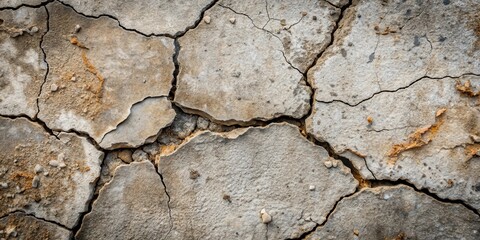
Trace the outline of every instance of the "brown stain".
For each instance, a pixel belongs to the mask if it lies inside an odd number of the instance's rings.
[[[89,49],[86,46],[79,42],[77,37],[76,36],[72,36],[71,38],[70,36],[70,43],[74,45],[83,49]]]
[[[32,181],[35,175],[32,173],[24,171],[16,171],[10,176],[10,180],[19,182],[25,190],[31,189],[32,187]]]
[[[442,108],[436,112],[435,124],[431,125],[417,129],[416,131],[409,135],[408,139],[406,142],[398,144],[394,144],[390,150],[387,155],[390,158],[388,162],[390,164],[395,164],[399,155],[403,152],[413,149],[422,147],[422,146],[426,145],[432,141],[445,121],[444,116],[446,109]]]
[[[472,159],[475,157],[480,157],[480,144],[478,143],[474,143],[476,144],[468,144],[465,148],[465,154],[467,157],[466,161],[467,163]]]
[[[480,90],[475,92],[472,87],[471,84],[470,80],[467,80],[462,84],[460,80],[457,80],[455,88],[461,93],[470,97],[476,97],[480,96]]]
[[[82,60],[87,70],[88,71],[94,75],[98,79],[100,84],[99,85],[95,91],[94,89],[95,94],[100,98],[102,97],[102,93],[104,82],[104,78],[99,72],[97,69],[90,61],[87,57],[85,51],[82,51]]]

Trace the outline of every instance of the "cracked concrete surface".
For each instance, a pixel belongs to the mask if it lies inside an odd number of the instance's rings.
[[[220,0],[183,1],[1,0],[0,8],[0,239],[406,239],[480,239],[480,7],[476,0],[327,0],[314,1],[254,0],[242,1]]]

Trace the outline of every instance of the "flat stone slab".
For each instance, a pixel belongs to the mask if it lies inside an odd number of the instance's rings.
[[[194,26],[195,22],[199,20],[201,12],[213,2],[212,0],[181,1],[155,0],[119,1],[76,0],[63,0],[63,2],[72,6],[78,11],[90,16],[102,16],[106,15],[111,16],[118,20],[122,26],[128,29],[132,29],[148,35],[153,34],[165,34],[174,35],[184,31],[188,28]]]
[[[229,239],[262,239],[266,237],[273,239],[298,238],[304,233],[313,229],[317,223],[322,223],[337,201],[343,196],[353,193],[358,183],[340,161],[330,158],[326,150],[310,142],[301,135],[297,127],[287,124],[273,124],[262,128],[240,129],[225,133],[204,132],[192,138],[170,155],[159,157],[158,170],[162,176],[170,197],[170,202],[173,224],[173,229],[167,238],[176,239],[196,238]]]
[[[296,118],[300,118],[307,114],[310,108],[309,104],[311,91],[304,81],[303,74],[298,71],[287,62],[283,54],[283,45],[277,36],[266,30],[257,28],[249,17],[240,14],[220,5],[216,5],[206,12],[204,19],[197,28],[191,30],[179,39],[180,51],[178,58],[180,69],[177,81],[177,88],[174,101],[182,107],[185,111],[202,115],[226,124],[240,124],[254,120],[267,120],[282,116],[290,116]],[[296,18],[300,18],[303,14],[295,12]]]
[[[71,238],[71,232],[68,230],[55,224],[45,221],[36,218],[22,213],[14,213],[7,216],[0,218],[0,237],[4,239],[20,239],[24,240],[31,239],[50,239],[67,240]]]
[[[152,163],[144,161],[145,162],[135,162],[117,167],[113,179],[101,189],[98,198],[93,204],[92,211],[85,216],[82,226],[76,236],[76,239],[163,239],[167,234],[171,227],[168,205],[168,198],[161,180]]]
[[[129,117],[123,122],[118,125],[116,129],[106,134],[100,143],[100,146],[105,149],[126,148],[124,147],[133,148],[146,144],[154,142],[157,138],[162,128],[169,126],[175,118],[175,111],[172,109],[170,101],[165,97],[159,98],[148,98],[132,107]]]
[[[100,173],[100,165],[103,158],[103,153],[99,151],[84,138],[68,133],[61,133],[57,137],[49,134],[39,125],[23,118],[11,119],[0,117],[0,216],[19,210],[34,215],[39,218],[57,222],[69,228],[73,227],[77,222],[81,213],[87,210],[87,205],[93,194],[94,184]]]
[[[461,205],[440,202],[431,197],[406,186],[396,186],[394,187],[379,187],[371,189],[365,189],[354,195],[340,201],[324,226],[318,227],[315,232],[305,238],[310,240],[323,239],[419,239],[480,239],[480,217]]]
[[[328,102],[338,100],[354,105],[370,97],[377,92],[394,90],[404,87],[425,76],[440,78],[450,76],[455,77],[467,73],[473,73],[480,74],[480,35],[478,17],[480,6],[477,0],[453,1],[445,1],[441,0],[429,1],[408,0],[404,1],[361,0],[355,1],[354,6],[347,9],[341,22],[339,29],[335,34],[335,43],[324,52],[314,68],[309,71],[308,79],[316,90],[315,97],[317,101]]]
[[[157,97],[168,96],[173,77],[174,65],[172,60],[174,48],[172,39],[161,37],[145,37],[136,33],[123,30],[116,21],[108,17],[88,18],[76,13],[70,8],[55,2],[47,5],[50,15],[50,26],[49,31],[45,36],[42,46],[46,53],[50,70],[39,101],[40,111],[39,116],[51,129],[67,131],[71,129],[87,133],[99,143],[104,135],[114,129],[128,117],[132,106],[148,97]]]
[[[325,103],[316,102],[312,116],[306,120],[307,131],[320,140],[329,142],[336,152],[352,160],[365,178],[373,179],[372,172],[377,179],[406,180],[421,189],[425,188],[442,198],[462,200],[480,210],[480,181],[479,177],[480,165],[479,157],[480,143],[480,102],[479,96],[470,96],[475,92],[480,92],[480,76],[466,75],[460,78],[423,79],[407,88],[391,93],[381,93],[353,108],[341,102]],[[471,92],[467,91],[467,85]],[[371,171],[366,168],[365,163]]]
[[[44,55],[40,47],[42,36],[47,32],[47,11],[43,8],[31,8],[23,7],[17,10],[0,10],[0,114],[7,115],[26,115],[33,118],[37,112],[37,99],[47,71],[47,66],[44,60]],[[0,8],[3,4],[13,4],[8,1],[5,3],[2,1]]]

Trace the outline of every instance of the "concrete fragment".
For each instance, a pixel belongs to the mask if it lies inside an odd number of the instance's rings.
[[[0,117],[0,166],[7,166],[9,170],[0,179],[9,179],[8,187],[0,192],[0,217],[12,211],[23,211],[43,219],[54,221],[62,224],[70,228],[76,224],[81,213],[87,210],[87,204],[93,195],[94,183],[100,172],[100,164],[104,154],[99,151],[84,138],[68,133],[60,133],[58,137],[52,136],[45,132],[42,126],[22,118],[14,119],[15,120]],[[55,159],[63,155],[63,161],[69,163],[64,168],[50,167],[48,177],[36,175],[32,166],[37,164],[47,166],[50,159]],[[13,159],[19,159],[15,163]]]
[[[480,74],[480,50],[478,14],[480,7],[477,0],[453,1],[448,4],[443,4],[443,0],[422,1],[412,0],[402,1],[362,0],[357,2],[351,7],[347,9],[335,35],[335,41],[331,47],[325,51],[312,69],[308,72],[308,79],[316,90],[315,96],[317,101],[328,102],[338,100],[354,105],[380,91],[391,91],[404,87],[425,76],[437,78],[448,76],[459,76],[465,73],[473,73]]]
[[[66,131],[72,129],[89,134],[96,142],[100,142],[104,135],[113,130],[122,122],[126,120],[133,105],[149,97],[156,97],[167,96],[170,89],[174,65],[172,60],[173,52],[173,40],[162,37],[146,37],[136,33],[123,30],[114,19],[106,17],[101,17],[97,19],[88,18],[76,13],[70,8],[59,3],[55,2],[47,5],[50,14],[49,31],[45,36],[42,46],[46,53],[50,69],[46,82],[46,87],[55,84],[60,87],[54,94],[44,90],[40,96],[39,103],[40,112],[38,116],[52,129]],[[82,25],[82,30],[74,34],[75,25]],[[149,113],[156,116],[161,113]],[[77,81],[70,81],[74,76]]]
[[[23,7],[17,10],[4,10],[0,11],[0,95],[0,114],[9,115],[26,115],[33,118],[37,112],[36,100],[45,77],[47,66],[45,62],[43,53],[40,48],[40,44],[42,37],[47,31],[47,14],[44,8],[31,8]],[[20,2],[1,1],[0,6],[5,5],[15,5]],[[37,31],[23,34],[25,32],[29,32],[32,27],[37,28]]]
[[[297,127],[287,124],[273,124],[263,128],[239,129],[231,132],[223,133],[202,132],[192,138],[171,154],[159,158],[158,169],[169,192],[173,223],[173,230],[167,238],[176,239],[184,239],[189,236],[204,237],[215,239],[254,239],[267,237],[271,239],[297,238],[314,227],[316,222],[322,222],[335,203],[340,197],[354,192],[357,184],[347,168],[340,163],[338,168],[327,169],[320,163],[329,157],[326,150],[313,144],[304,138]],[[265,215],[263,221],[259,214],[262,208],[268,209],[271,221]],[[304,184],[316,185],[316,191],[310,191]],[[225,192],[229,195],[229,201],[225,201]]]
[[[67,240],[71,238],[71,232],[64,228],[49,222],[42,220],[36,218],[22,213],[13,213],[1,218],[0,219],[0,238],[5,239],[19,239],[23,240],[34,239],[50,239]]]
[[[209,0],[185,1],[152,0],[130,1],[107,1],[85,0],[64,0],[64,2],[72,6],[77,10],[87,15],[98,16],[106,14],[117,19],[122,26],[128,29],[134,29],[145,34],[166,34],[173,35],[185,31],[188,27],[193,26],[200,16],[201,12],[213,1]]]
[[[129,117],[117,126],[116,129],[106,134],[99,144],[102,148],[106,149],[125,148],[125,147],[134,148],[147,143],[155,141],[162,128],[168,126],[173,120],[175,116],[175,112],[171,107],[171,103],[164,97],[160,98],[148,98],[134,105],[131,110]]]
[[[313,113],[306,121],[307,131],[312,134],[319,140],[329,142],[333,149],[341,155],[355,160],[354,164],[367,163],[368,169],[364,167],[359,171],[365,178],[374,179],[370,172],[378,179],[386,179],[391,180],[406,179],[420,189],[425,188],[443,198],[462,200],[480,210],[480,179],[478,175],[480,168],[479,156],[475,154],[480,147],[470,136],[480,134],[480,108],[477,97],[469,97],[456,89],[457,81],[463,83],[469,80],[473,89],[480,89],[480,77],[468,74],[463,77],[456,79],[451,78],[435,79],[424,78],[407,88],[391,93],[382,93],[354,107],[339,102],[327,103],[315,102]],[[376,120],[370,125],[365,122],[366,116],[372,116]]]
[[[159,175],[155,171],[154,166],[149,162],[134,162],[128,165],[124,165],[117,167],[113,179],[100,191],[98,199],[94,202],[92,211],[85,216],[81,227],[75,239],[111,239],[115,236],[122,239],[160,239],[165,237],[170,228],[169,212],[168,205],[168,198]]]
[[[480,218],[473,212],[459,204],[444,203],[406,186],[395,186],[393,187],[379,187],[371,189],[365,189],[354,195],[340,201],[324,226],[318,227],[315,232],[306,238],[310,240],[323,239],[435,239],[480,239]]]
[[[224,19],[213,21],[209,24],[201,22],[197,28],[187,32],[185,36],[179,39],[181,50],[178,58],[180,66],[176,93],[174,101],[182,107],[185,111],[202,115],[227,124],[243,123],[255,120],[266,120],[285,115],[300,118],[307,113],[310,108],[310,88],[305,84],[302,74],[292,67],[286,62],[282,52],[283,48],[281,41],[275,36],[264,30],[255,27],[250,19],[243,15],[236,15],[235,25],[231,24],[224,16],[234,16],[234,12],[224,7],[215,6],[205,13],[213,19]],[[237,71],[242,74],[233,76]],[[265,3],[261,3],[263,10]]]

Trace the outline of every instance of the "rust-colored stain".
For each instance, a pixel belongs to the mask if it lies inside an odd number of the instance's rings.
[[[103,76],[102,76],[94,65],[88,59],[85,51],[82,51],[82,60],[87,70],[88,71],[94,75],[96,76],[100,83],[97,89],[93,91],[97,94],[98,97],[102,97],[101,96],[103,88],[104,80]]]
[[[470,80],[468,80],[463,83],[462,85],[461,81],[457,81],[456,85],[456,89],[460,92],[466,95],[471,97],[475,97],[480,96],[480,90],[475,92],[472,87],[471,84]]]
[[[24,171],[16,171],[18,172],[14,172],[10,177],[11,180],[16,181],[21,181],[21,183],[24,189],[27,190],[32,188],[32,181],[35,175],[32,173]]]
[[[72,36],[70,39],[70,43],[83,49],[89,49],[86,46],[79,42],[77,37],[76,36]]]
[[[431,142],[445,121],[443,117],[442,117],[446,110],[442,108],[436,112],[436,120],[434,124],[421,128],[417,129],[416,131],[409,135],[408,139],[406,142],[398,144],[394,144],[386,156],[390,157],[389,162],[391,164],[395,164],[397,160],[398,155],[408,150],[412,149],[419,148]]]
[[[480,157],[480,144],[470,144],[465,147],[465,154],[467,155],[467,159],[466,162],[470,161],[474,156]]]
[[[373,122],[373,118],[370,116],[368,116],[367,119],[368,124],[371,125]]]

